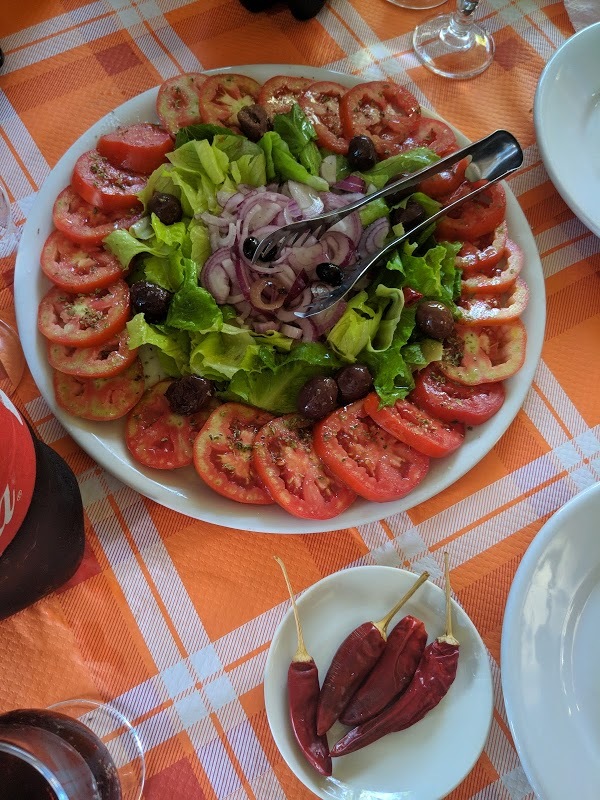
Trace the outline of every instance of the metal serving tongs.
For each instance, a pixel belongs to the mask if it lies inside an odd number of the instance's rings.
[[[411,188],[427,178],[449,168],[460,160],[469,157],[468,177],[472,182],[484,180],[488,182],[445,207],[391,242],[378,252],[354,264],[345,272],[343,282],[330,292],[320,296],[302,312],[295,312],[298,317],[310,317],[325,310],[344,297],[347,293],[370,267],[393,250],[407,237],[416,235],[453,209],[475,196],[489,185],[505,178],[522,165],[523,155],[520,145],[512,134],[504,130],[499,130],[455,152],[431,165],[342,208],[331,211],[313,218],[289,224],[262,238],[256,248],[252,262],[268,253],[270,261],[274,259],[283,246],[297,245],[303,236],[312,235],[318,238],[329,228],[354,211],[378,198]]]

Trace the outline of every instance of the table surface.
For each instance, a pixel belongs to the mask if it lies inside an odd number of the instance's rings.
[[[21,382],[16,399],[44,440],[65,457],[78,476],[86,510],[87,547],[84,562],[74,578],[59,592],[0,624],[0,710],[44,705],[79,695],[113,702],[137,725],[146,749],[148,776],[145,798],[163,800],[175,794],[190,800],[305,799],[313,796],[292,775],[273,744],[264,707],[262,678],[270,640],[290,602],[272,554],[283,557],[299,592],[330,573],[358,564],[404,565],[439,576],[442,548],[450,550],[454,593],[479,630],[489,651],[495,693],[492,727],[482,755],[468,778],[449,796],[453,799],[522,800],[533,796],[512,743],[500,686],[500,643],[503,614],[510,585],[522,555],[541,526],[558,507],[598,479],[600,405],[594,388],[600,382],[600,293],[598,283],[600,241],[573,216],[548,179],[536,146],[532,111],[535,86],[546,61],[573,30],[562,3],[549,0],[483,0],[477,13],[496,39],[495,63],[482,76],[467,82],[446,81],[420,67],[411,51],[411,30],[428,14],[451,10],[451,2],[432,12],[407,12],[383,0],[330,0],[316,19],[298,23],[281,3],[266,13],[251,15],[235,0],[39,0],[35,3],[9,3],[0,16],[0,41],[7,59],[0,77],[0,172],[21,226],[41,184],[66,148],[100,117],[124,101],[182,71],[196,71],[246,63],[294,63],[326,67],[372,79],[391,77],[411,88],[420,100],[475,139],[496,128],[511,129],[523,145],[526,165],[510,182],[535,235],[544,270],[548,313],[543,355],[522,410],[495,448],[470,473],[432,500],[380,522],[333,533],[284,536],[254,534],[200,522],[160,507],[117,482],[79,449],[51,414],[28,374]],[[0,259],[0,318],[13,320],[14,258]]]

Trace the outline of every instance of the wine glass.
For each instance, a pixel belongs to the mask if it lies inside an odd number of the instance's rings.
[[[18,243],[18,230],[12,218],[10,201],[2,184],[0,182],[0,257],[7,257],[15,250]]]
[[[21,709],[0,714],[0,772],[5,800],[82,800],[140,800],[145,782],[145,761],[142,746],[137,732],[120,712],[108,705],[90,700],[70,700],[57,703],[46,709]]]
[[[424,66],[440,76],[457,79],[464,79],[473,77],[483,72],[492,63],[494,51],[494,40],[485,30],[474,22],[472,18],[480,0],[457,0],[457,8],[453,13],[441,15],[428,20],[416,27],[413,33],[413,46],[417,57]]]
[[[447,1],[445,0],[387,0],[391,3],[402,8],[414,10],[425,10],[435,8]]]

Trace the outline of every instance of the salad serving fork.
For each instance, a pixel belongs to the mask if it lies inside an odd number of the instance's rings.
[[[286,225],[267,235],[259,241],[252,258],[252,263],[268,254],[268,260],[274,259],[284,246],[297,246],[311,235],[318,239],[327,230],[348,215],[378,198],[388,196],[411,188],[427,178],[446,170],[464,158],[470,158],[467,173],[472,182],[483,180],[485,183],[444,207],[434,214],[390,242],[379,251],[359,261],[346,270],[341,284],[322,294],[303,310],[295,312],[296,316],[306,318],[322,312],[343,298],[364,274],[378,261],[393,250],[408,237],[417,235],[450,211],[476,196],[490,185],[505,178],[521,166],[523,161],[523,152],[516,138],[509,131],[499,130],[439,160],[433,164],[339,209],[327,212],[318,216]]]

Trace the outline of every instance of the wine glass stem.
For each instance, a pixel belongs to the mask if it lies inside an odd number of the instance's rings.
[[[457,5],[457,9],[451,15],[450,20],[446,29],[441,31],[441,37],[444,42],[453,48],[460,49],[471,46],[473,21],[472,16],[477,7],[479,0],[458,0]]]

